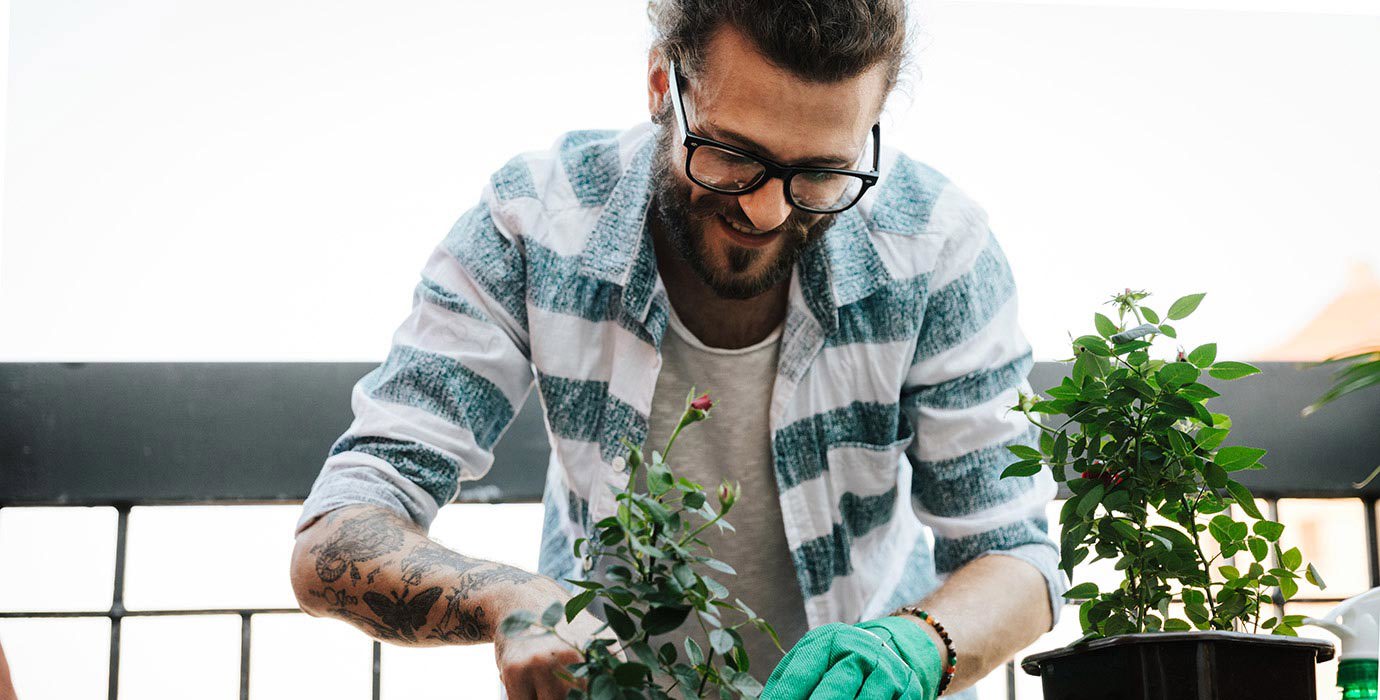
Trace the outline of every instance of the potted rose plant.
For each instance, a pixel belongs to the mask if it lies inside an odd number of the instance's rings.
[[[585,690],[572,690],[568,700],[650,699],[758,697],[763,688],[749,672],[749,662],[739,630],[748,625],[767,635],[781,648],[774,629],[738,598],[729,603],[730,592],[706,570],[732,576],[736,572],[727,564],[703,553],[706,544],[697,536],[709,527],[733,530],[724,518],[740,496],[739,485],[724,481],[713,495],[718,505],[717,512],[701,484],[674,475],[665,460],[682,429],[708,418],[713,405],[707,394],[695,398],[693,388],[686,400],[686,409],[663,450],[645,454],[640,447],[628,444],[626,487],[615,490],[617,513],[594,524],[592,536],[574,542],[574,557],[583,560],[587,571],[603,565],[605,582],[589,579],[565,579],[583,590],[564,604],[555,603],[539,615],[530,611],[515,612],[500,623],[503,634],[558,634],[555,627],[563,614],[568,622],[586,608],[598,604],[597,613],[619,640],[596,638],[581,646],[561,638],[582,654],[583,660],[566,668],[566,679],[584,679]],[[707,638],[708,649],[687,635],[679,647],[669,642],[653,649],[650,637],[674,631],[693,614]],[[645,468],[646,491],[637,488],[638,471]],[[663,688],[655,671],[671,681]]]
[[[1238,471],[1260,469],[1265,450],[1240,445],[1224,446],[1232,420],[1206,406],[1218,393],[1200,379],[1234,380],[1260,372],[1248,363],[1217,360],[1216,345],[1209,342],[1165,360],[1151,358],[1156,339],[1178,337],[1171,323],[1190,316],[1205,295],[1196,293],[1176,300],[1162,317],[1142,302],[1149,294],[1128,289],[1112,298],[1116,320],[1100,313],[1094,316],[1095,333],[1074,338],[1071,374],[1041,396],[1022,396],[1018,406],[1040,430],[1039,446],[1013,445],[1009,449],[1018,459],[1002,476],[1027,476],[1046,468],[1072,492],[1059,514],[1061,567],[1073,580],[1074,567],[1088,560],[1112,560],[1122,576],[1117,586],[1105,591],[1092,581],[1078,582],[1064,596],[1077,602],[1084,636],[1070,646],[1027,657],[1021,664],[1028,673],[1040,676],[1047,700],[1070,698],[1314,698],[1314,664],[1333,655],[1328,642],[1296,638],[1303,615],[1267,616],[1265,611],[1295,595],[1301,578],[1321,589],[1323,581],[1297,548],[1283,549],[1278,543],[1284,527],[1261,514],[1249,489],[1232,477]]]

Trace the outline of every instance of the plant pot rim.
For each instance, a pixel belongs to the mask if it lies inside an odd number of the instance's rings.
[[[1297,648],[1309,648],[1315,651],[1317,663],[1326,662],[1334,657],[1335,649],[1332,643],[1322,639],[1269,634],[1257,634],[1219,630],[1199,631],[1133,633],[1100,638],[1070,645],[1028,656],[1021,660],[1021,667],[1029,675],[1041,675],[1040,666],[1045,662],[1089,651],[1119,647],[1166,643],[1186,643],[1209,642]]]

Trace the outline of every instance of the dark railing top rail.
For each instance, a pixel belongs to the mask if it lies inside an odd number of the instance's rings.
[[[353,383],[375,365],[367,363],[0,363],[0,505],[145,505],[149,504],[291,502],[304,499],[330,445],[351,422],[349,394]],[[1327,388],[1330,370],[1267,362],[1261,375],[1235,381],[1212,405],[1234,417],[1233,442],[1268,448],[1268,470],[1241,473],[1240,478],[1262,496],[1380,496],[1380,482],[1361,492],[1351,487],[1380,462],[1380,391],[1356,393],[1304,420],[1298,411]],[[535,391],[496,449],[494,468],[483,480],[463,486],[461,500],[485,502],[540,501],[549,447]],[[1056,384],[1066,367],[1055,363],[1037,363],[1030,382],[1039,390]]]

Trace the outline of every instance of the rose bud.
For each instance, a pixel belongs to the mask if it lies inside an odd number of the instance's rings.
[[[708,394],[706,393],[690,402],[691,408],[702,411],[708,411],[712,408],[713,403]]]
[[[740,494],[740,485],[737,481],[731,484],[725,479],[720,485],[718,491],[718,498],[722,511],[726,513],[733,505]]]

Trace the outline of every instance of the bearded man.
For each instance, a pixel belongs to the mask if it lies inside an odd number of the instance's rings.
[[[648,122],[625,130],[568,132],[549,152],[521,154],[500,170],[429,258],[388,358],[353,389],[354,422],[331,450],[298,524],[292,584],[306,612],[347,620],[376,639],[411,645],[493,642],[504,691],[514,700],[559,700],[569,688],[555,673],[579,655],[551,637],[507,637],[497,624],[514,609],[540,611],[573,595],[564,579],[586,577],[570,546],[616,509],[612,491],[627,480],[623,439],[658,448],[675,427],[691,385],[713,390],[714,416],[677,439],[675,473],[701,483],[742,482],[733,535],[705,531],[716,557],[735,567],[734,592],[777,628],[786,656],[764,635],[744,635],[752,670],[773,698],[956,696],[1055,624],[1065,585],[1043,513],[1056,490],[1048,474],[1001,480],[1010,445],[1032,443],[1032,428],[1014,406],[1031,366],[1030,348],[1019,328],[1013,276],[981,209],[939,173],[882,144],[881,113],[907,58],[904,0],[663,0],[652,8],[657,37],[648,55]],[[425,535],[439,507],[492,467],[492,448],[536,384],[551,442],[539,573],[528,572],[447,549]],[[560,629],[569,640],[612,635],[588,609]]]

